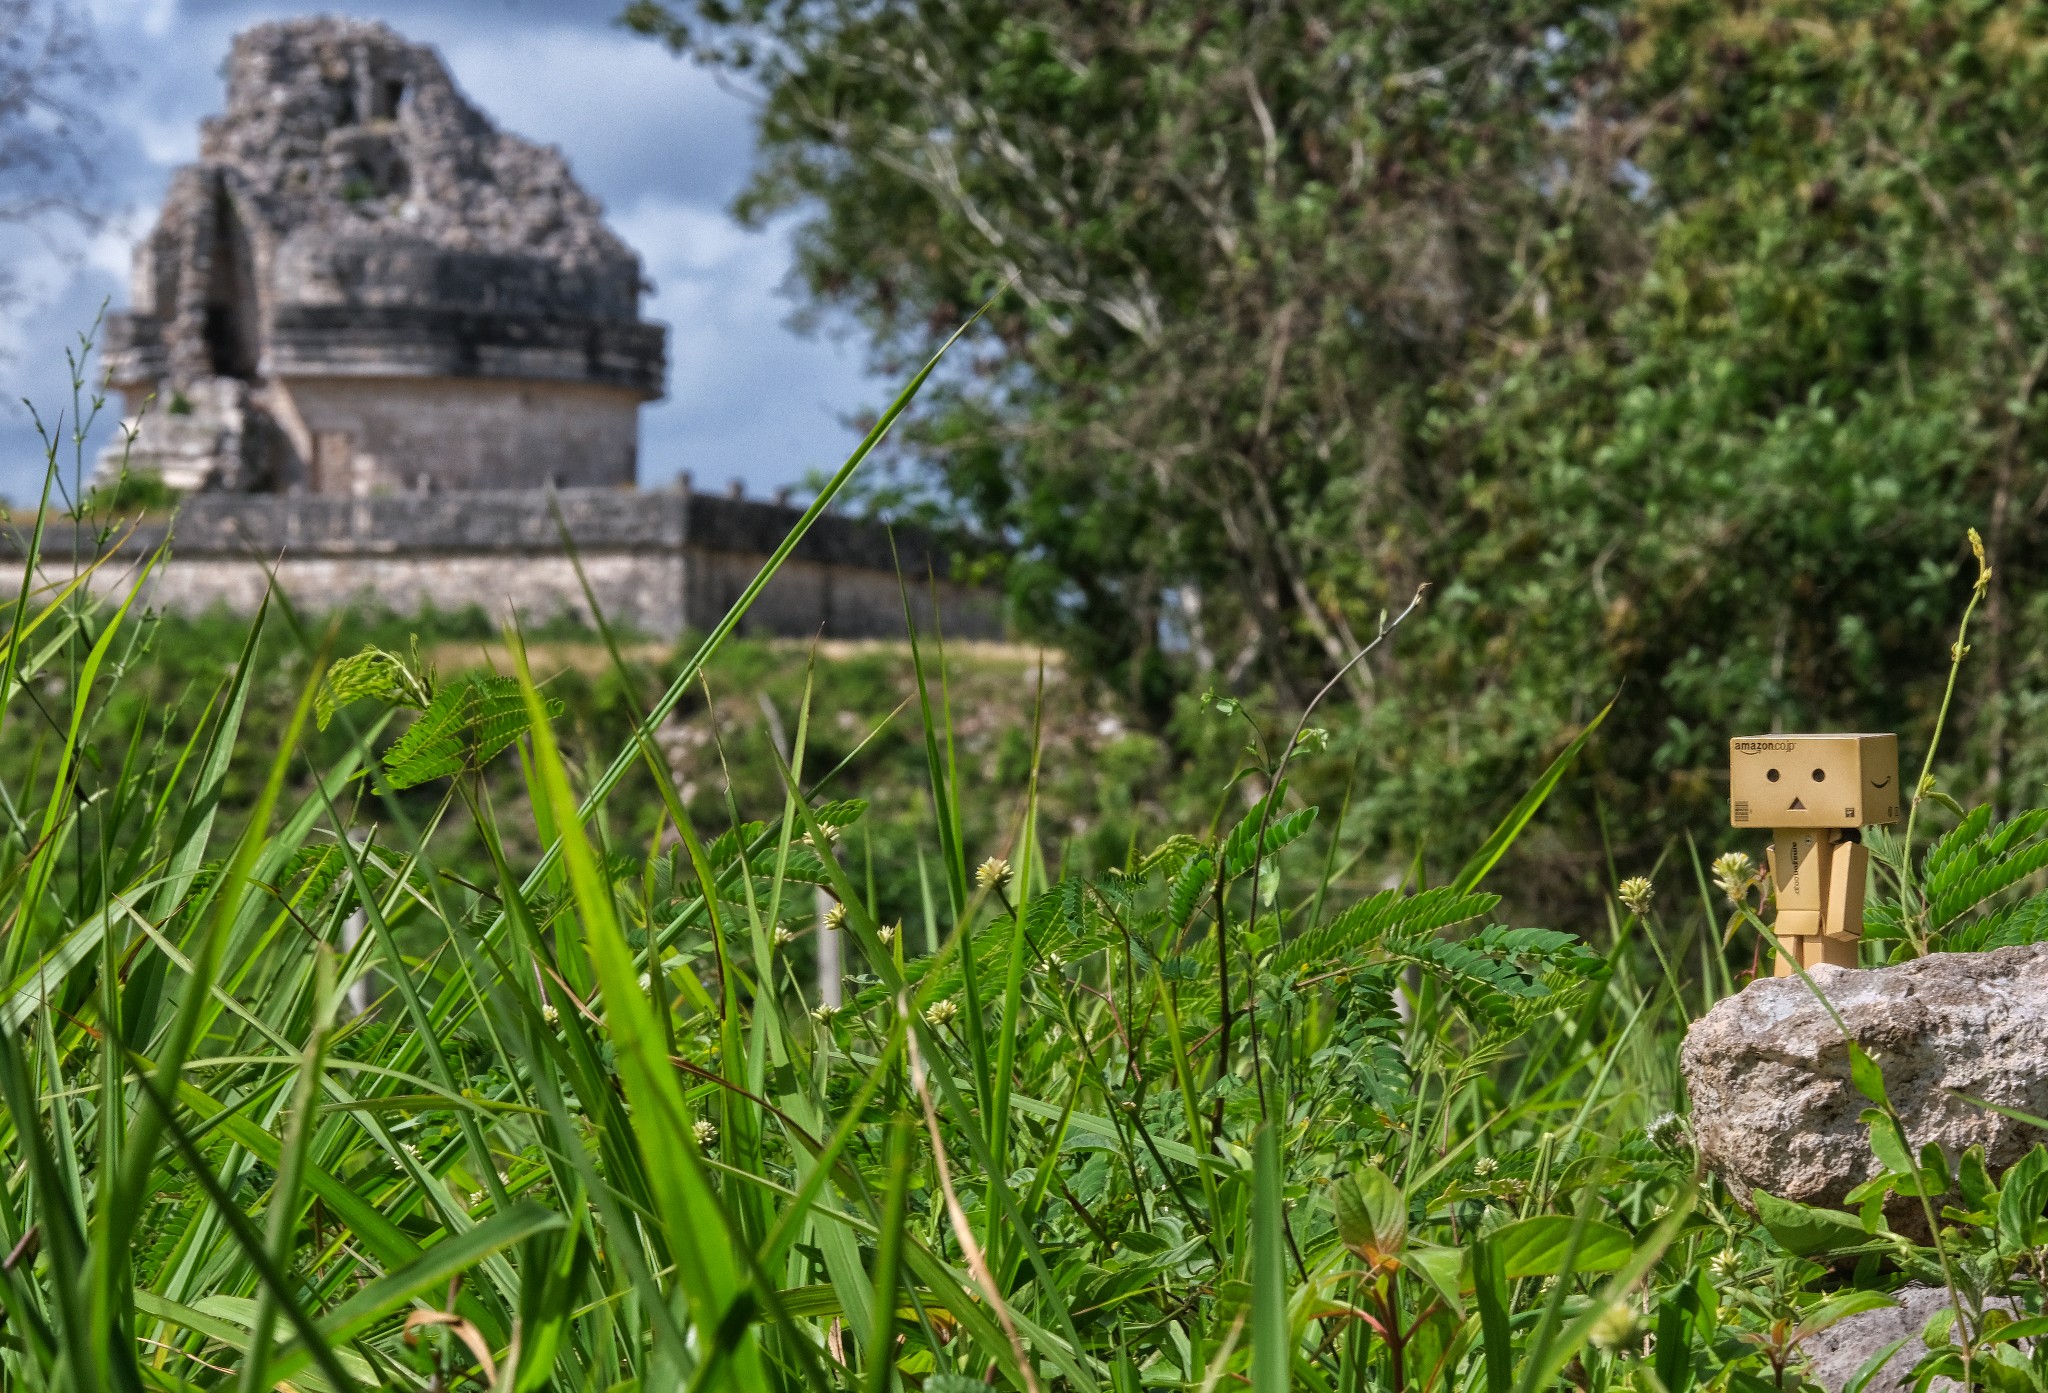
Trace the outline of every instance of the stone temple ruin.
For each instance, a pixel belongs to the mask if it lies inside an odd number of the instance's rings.
[[[635,480],[638,406],[662,393],[665,330],[639,318],[640,259],[610,230],[559,152],[498,131],[458,90],[435,52],[373,22],[315,19],[260,25],[237,38],[226,66],[227,112],[204,123],[200,161],[176,172],[159,223],[135,252],[132,310],[111,323],[105,369],[135,411],[154,393],[132,460],[177,488],[345,493],[630,484]]]
[[[637,488],[638,408],[664,391],[665,328],[640,318],[643,269],[557,151],[502,132],[460,93],[436,52],[374,22],[315,17],[262,24],[237,36],[226,64],[227,111],[204,122],[200,160],[176,172],[158,223],[135,251],[131,310],[108,320],[105,378],[126,397],[132,437],[101,457],[100,475],[153,474],[186,497],[173,523],[173,560],[154,582],[157,604],[253,606],[271,571],[301,605],[367,600],[392,606],[581,611],[586,598],[561,542],[565,528],[607,615],[658,633],[711,624],[798,515],[787,505]],[[896,569],[939,576],[937,619],[962,636],[1001,632],[992,596],[952,584],[932,538],[901,537],[895,554],[878,525],[824,516],[758,607],[755,628],[851,636],[902,631]],[[164,529],[145,526],[126,547],[152,546]]]

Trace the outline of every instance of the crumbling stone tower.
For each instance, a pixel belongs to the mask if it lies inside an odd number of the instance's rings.
[[[262,24],[239,35],[227,63],[227,112],[204,123],[200,161],[176,172],[159,222],[135,252],[132,312],[112,318],[106,335],[106,375],[143,422],[130,462],[179,489],[369,494],[542,486],[631,486],[635,481],[639,405],[662,394],[665,330],[638,317],[643,280],[637,256],[603,224],[600,206],[576,184],[560,152],[502,133],[458,91],[437,54],[377,23],[319,17]]]

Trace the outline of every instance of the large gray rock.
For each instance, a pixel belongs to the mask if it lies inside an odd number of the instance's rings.
[[[2012,1163],[2048,1134],[1961,1100],[1956,1093],[2048,1118],[2048,943],[1975,954],[1937,954],[1894,967],[1866,970],[1818,967],[1810,974],[1858,1043],[1876,1059],[1914,1147],[1937,1142],[1952,1161],[1968,1146],[1981,1145],[1993,1172]],[[1745,1204],[1755,1188],[1808,1204],[1839,1206],[1851,1188],[1880,1171],[1859,1115],[1868,1104],[1851,1082],[1845,1036],[1804,982],[1788,978],[1758,980],[1693,1024],[1682,1046],[1681,1067],[1692,1101],[1691,1127],[1701,1158]],[[1917,1204],[1895,1205],[1890,1218],[1904,1232],[1924,1227]]]
[[[1952,1303],[1946,1288],[1910,1285],[1894,1294],[1899,1305],[1854,1315],[1803,1342],[1809,1377],[1832,1393],[1838,1393],[1878,1351],[1903,1338],[1905,1342],[1865,1385],[1865,1393],[1906,1393],[1914,1365],[1928,1352],[1922,1336],[1929,1319]],[[1953,1380],[1937,1378],[1931,1386],[1935,1393],[1943,1393],[1958,1386]],[[2009,1300],[1994,1299],[1986,1305],[2017,1314],[2017,1307]]]

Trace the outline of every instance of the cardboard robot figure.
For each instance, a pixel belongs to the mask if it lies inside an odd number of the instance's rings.
[[[1862,934],[1868,855],[1860,840],[1861,827],[1894,823],[1901,816],[1896,736],[1888,733],[1737,737],[1730,741],[1730,818],[1734,828],[1769,828],[1773,840],[1766,861],[1775,891],[1777,914],[1773,928],[1785,950],[1777,957],[1776,976],[1793,976],[1792,953],[1801,966],[1858,966],[1857,943]]]

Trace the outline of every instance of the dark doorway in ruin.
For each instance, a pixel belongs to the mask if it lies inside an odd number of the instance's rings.
[[[212,245],[210,249],[203,333],[212,374],[254,381],[258,372],[259,359],[255,275],[248,232],[225,189],[217,195]]]
[[[384,80],[377,83],[373,101],[372,120],[391,120],[397,118],[405,95],[405,83],[400,80]]]

